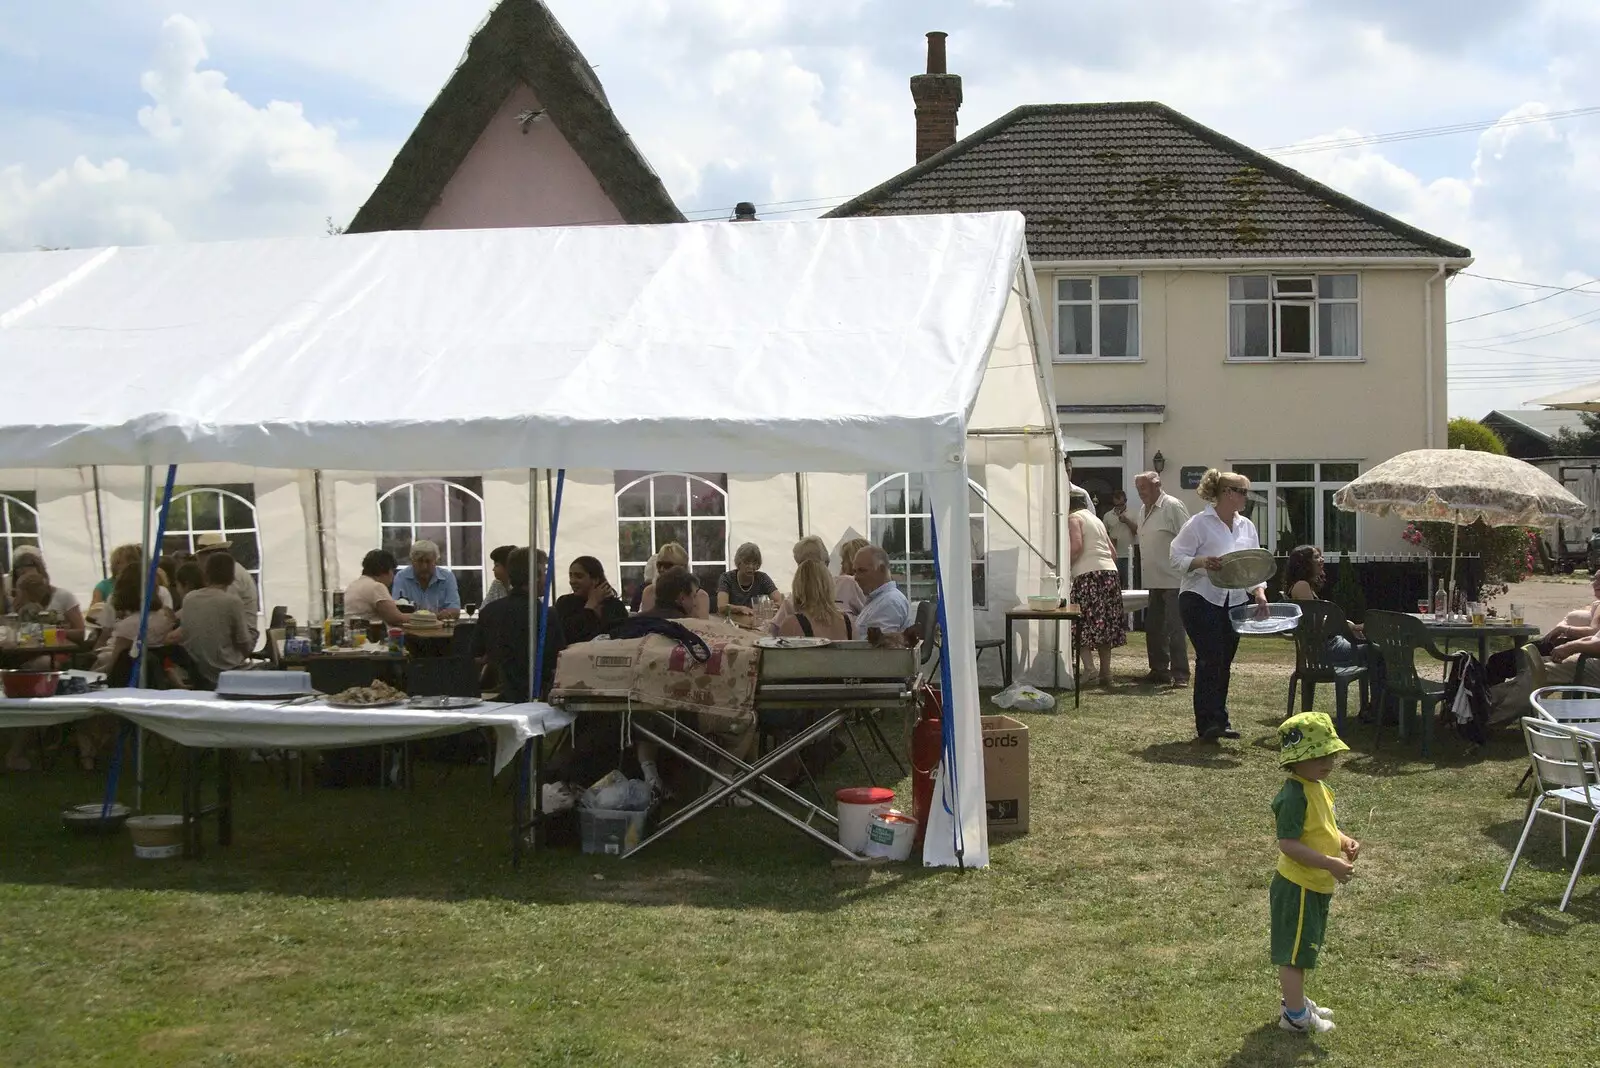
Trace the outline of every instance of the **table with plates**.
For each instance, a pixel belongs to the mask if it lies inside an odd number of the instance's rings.
[[[494,770],[501,771],[531,742],[537,757],[541,738],[572,723],[573,714],[541,702],[518,704],[487,702],[463,709],[429,710],[406,706],[357,708],[332,706],[325,700],[230,700],[207,691],[108,689],[78,695],[23,699],[0,698],[0,728],[45,726],[111,713],[177,743],[189,753],[183,789],[186,854],[195,855],[200,850],[199,821],[204,815],[216,815],[219,845],[230,844],[232,829],[231,751],[238,749],[297,750],[350,747],[409,741],[486,727],[495,733]],[[217,751],[217,803],[209,808],[200,806],[199,755],[208,749]],[[514,838],[514,857],[520,857],[523,830],[529,825],[528,797],[514,789],[513,819],[519,829]],[[537,798],[538,767],[532,797]]]
[[[1446,645],[1463,640],[1476,640],[1480,664],[1487,662],[1489,641],[1494,637],[1510,638],[1514,647],[1519,647],[1540,633],[1539,627],[1527,623],[1515,624],[1503,619],[1488,618],[1482,623],[1475,623],[1462,617],[1452,617],[1452,621],[1441,621],[1431,614],[1410,614],[1421,621],[1430,637],[1437,644],[1442,640]]]

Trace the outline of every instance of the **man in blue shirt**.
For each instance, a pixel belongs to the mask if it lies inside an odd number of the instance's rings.
[[[436,544],[426,539],[413,542],[410,551],[410,566],[400,569],[395,576],[391,592],[396,600],[407,600],[416,608],[434,612],[440,619],[452,619],[460,616],[461,604],[456,577],[448,570],[439,566],[439,550]]]
[[[867,597],[867,602],[855,621],[855,630],[858,635],[865,636],[869,628],[877,628],[888,633],[900,633],[912,626],[915,620],[908,599],[891,578],[888,557],[882,548],[870,544],[857,551],[852,560],[852,568],[856,581]]]

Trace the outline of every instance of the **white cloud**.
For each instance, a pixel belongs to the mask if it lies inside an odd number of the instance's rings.
[[[221,71],[201,69],[208,55],[202,27],[185,16],[172,16],[164,22],[158,55],[139,83],[151,102],[138,111],[137,121],[145,136],[143,166],[115,156],[98,163],[83,155],[44,177],[32,178],[20,164],[0,169],[0,248],[150,243],[180,239],[227,238],[317,232],[325,215],[345,219],[370,191],[379,172],[370,159],[342,144],[335,128],[309,122],[300,104],[272,101],[258,108],[230,89]]]

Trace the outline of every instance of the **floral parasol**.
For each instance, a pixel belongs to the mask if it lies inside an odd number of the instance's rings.
[[[1518,458],[1464,449],[1425,449],[1402,453],[1371,469],[1337,491],[1333,501],[1340,509],[1384,516],[1392,514],[1411,521],[1434,521],[1468,525],[1480,520],[1491,526],[1536,526],[1558,519],[1581,520],[1587,512],[1585,504],[1545,473]]]

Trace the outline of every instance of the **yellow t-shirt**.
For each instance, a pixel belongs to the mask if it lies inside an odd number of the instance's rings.
[[[1307,780],[1292,773],[1272,803],[1278,839],[1295,838],[1322,854],[1332,857],[1340,855],[1341,836],[1336,822],[1333,791],[1324,782]],[[1314,892],[1331,894],[1337,885],[1332,873],[1324,869],[1308,867],[1280,851],[1276,871],[1292,882]]]

